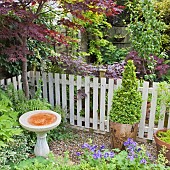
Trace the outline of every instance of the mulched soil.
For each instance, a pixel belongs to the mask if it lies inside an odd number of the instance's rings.
[[[82,152],[81,148],[84,143],[87,143],[92,142],[93,145],[102,146],[100,145],[105,145],[105,148],[110,149],[110,137],[109,133],[104,134],[100,134],[90,130],[89,131],[85,130],[79,130],[74,128],[74,130],[71,126],[66,128],[71,128],[70,139],[64,140],[59,140],[50,142],[50,149],[56,156],[56,157],[60,156],[64,156],[64,152],[68,152],[70,158],[73,163],[77,163],[78,162],[78,158],[76,154],[78,152]],[[137,138],[137,142],[139,145],[144,144],[146,147],[148,152],[150,152],[154,158],[155,160],[156,156],[156,146],[154,142],[155,141],[148,141],[144,139],[141,139]]]

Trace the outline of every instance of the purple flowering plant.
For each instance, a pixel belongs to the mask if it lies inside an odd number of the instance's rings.
[[[95,145],[91,145],[87,143],[84,143],[82,146],[82,152],[77,152],[76,154],[80,159],[83,162],[88,162],[91,166],[95,166],[96,165],[100,162],[101,163],[107,161],[108,163],[110,159],[111,160],[114,156],[116,154],[112,151],[108,151],[110,150],[106,149],[104,145],[99,146]]]
[[[128,138],[127,141],[124,142],[124,145],[126,149],[127,153],[127,157],[129,160],[137,165],[138,163],[139,165],[142,164],[144,165],[152,163],[154,159],[152,155],[151,157],[151,155],[146,149],[144,146],[145,145],[138,146],[137,143],[130,138]]]
[[[106,149],[104,145],[100,146],[95,145],[86,143],[83,144],[81,150],[78,152],[76,154],[80,160],[80,165],[87,165],[87,163],[89,167],[93,167],[95,169],[103,169],[103,167],[107,168],[108,169],[114,169],[121,170],[125,169],[138,170],[167,170],[167,169],[164,162],[164,157],[162,154],[160,159],[159,157],[159,161],[150,154],[144,146],[145,145],[138,145],[133,139],[129,138],[124,142],[125,150],[120,151],[119,149]]]

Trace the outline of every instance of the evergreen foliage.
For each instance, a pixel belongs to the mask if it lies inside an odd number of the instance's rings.
[[[141,106],[142,98],[140,92],[138,92],[138,83],[136,78],[135,67],[132,60],[129,60],[126,65],[123,74],[122,82],[122,86],[116,90],[113,96],[112,107],[110,113],[110,119],[111,121],[120,123],[125,124],[131,124],[138,123],[141,117]]]

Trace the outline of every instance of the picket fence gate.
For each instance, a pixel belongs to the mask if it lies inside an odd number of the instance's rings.
[[[71,125],[75,126],[81,129],[92,129],[98,133],[102,133],[109,132],[109,113],[112,103],[113,92],[121,85],[121,79],[116,80],[103,78],[93,77],[86,76],[86,77],[70,75],[62,74],[54,73],[56,74],[43,72],[44,73],[29,71],[28,75],[30,86],[32,91],[36,90],[38,84],[41,79],[42,81],[42,96],[48,100],[52,105],[52,106],[59,105],[66,111],[67,115],[66,115]],[[164,128],[165,116],[166,112],[166,108],[162,103],[161,108],[161,117],[158,121],[158,125],[155,125],[155,119],[157,100],[157,91],[158,83],[154,82],[152,87],[149,87],[149,82],[143,82],[138,89],[142,94],[142,101],[143,99],[141,110],[142,116],[139,125],[138,137],[152,140],[155,130]],[[21,75],[7,79],[0,80],[0,85],[7,85],[12,83],[16,89],[22,89]],[[170,115],[168,118],[167,128],[170,128]],[[150,106],[148,109],[148,98],[149,94],[151,99],[150,102]],[[149,118],[146,122],[146,117],[147,113],[149,116]]]

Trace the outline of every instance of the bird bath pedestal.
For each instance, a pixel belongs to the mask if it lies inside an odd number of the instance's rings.
[[[37,134],[37,141],[34,150],[34,152],[36,156],[40,156],[47,157],[47,156],[49,153],[49,147],[46,138],[48,130],[49,131],[55,128],[59,125],[61,121],[61,117],[58,113],[48,110],[34,110],[36,111],[32,111],[24,113],[19,119],[19,121],[22,127]]]

